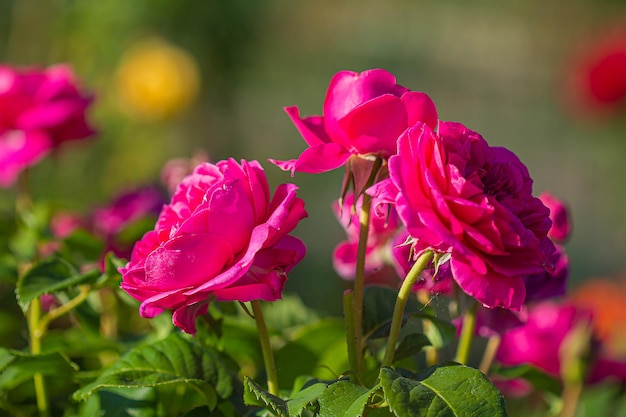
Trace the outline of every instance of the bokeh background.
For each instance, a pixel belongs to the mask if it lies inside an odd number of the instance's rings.
[[[79,211],[107,202],[122,191],[159,181],[161,168],[171,158],[187,158],[204,150],[213,161],[229,157],[261,160],[273,186],[290,180],[298,184],[311,216],[296,231],[309,247],[307,258],[291,275],[287,291],[299,291],[308,305],[339,315],[341,290],[344,286],[331,267],[331,251],[344,235],[329,209],[332,201],[339,196],[343,171],[314,176],[301,174],[293,178],[266,162],[267,158],[295,159],[305,145],[281,108],[298,104],[303,114],[320,114],[329,77],[342,68],[358,71],[379,67],[394,73],[401,85],[428,93],[438,106],[441,119],[458,121],[481,133],[491,145],[505,146],[517,153],[530,169],[537,195],[546,190],[569,204],[575,229],[567,247],[571,260],[571,287],[593,277],[619,277],[626,268],[626,161],[626,108],[601,116],[572,104],[569,80],[575,57],[601,33],[626,24],[626,2],[613,0],[533,0],[513,2],[490,0],[373,1],[211,0],[0,0],[0,61],[25,66],[44,66],[67,61],[96,99],[91,117],[99,132],[97,139],[72,143],[32,171],[35,197],[53,202],[58,208]],[[10,207],[14,196],[10,190],[0,190],[1,207]]]

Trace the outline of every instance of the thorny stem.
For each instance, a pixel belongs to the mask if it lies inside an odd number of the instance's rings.
[[[40,318],[38,329],[40,334],[42,335],[46,333],[48,326],[52,321],[61,316],[68,313],[73,309],[85,301],[89,294],[91,288],[87,285],[83,285],[79,287],[81,292],[75,297],[66,303],[56,308],[51,310]]]
[[[278,380],[276,368],[273,353],[271,346],[267,327],[264,318],[261,304],[259,300],[252,300],[251,304],[259,336],[267,378],[268,393],[277,396],[279,395]]]
[[[412,289],[423,271],[433,259],[434,251],[428,250],[421,255],[414,264],[404,280],[399,292],[394,309],[389,337],[388,338],[385,354],[383,359],[382,366],[392,366],[393,359],[401,328],[406,305],[411,294]]]
[[[455,361],[462,364],[467,364],[473,339],[476,323],[476,316],[477,304],[474,300],[466,312],[463,319],[462,329],[456,354]]]
[[[355,277],[353,291],[353,304],[352,304],[354,324],[354,344],[357,349],[356,359],[352,373],[356,375],[358,380],[360,380],[363,372],[363,359],[362,355],[363,347],[363,332],[362,328],[365,272],[365,263],[370,220],[371,196],[363,192],[362,206],[359,219],[360,227]],[[373,185],[377,175],[382,165],[382,158],[376,158],[368,179],[365,185],[364,190]],[[355,194],[355,202],[359,196]]]

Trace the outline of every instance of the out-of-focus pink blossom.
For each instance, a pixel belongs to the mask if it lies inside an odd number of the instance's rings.
[[[166,310],[173,310],[173,323],[188,333],[196,333],[195,317],[206,313],[210,301],[241,301],[262,300],[271,301],[281,298],[287,274],[304,256],[305,246],[301,241],[289,234],[307,214],[304,208],[304,202],[296,196],[296,186],[292,184],[280,184],[271,198],[265,173],[259,163],[229,159],[216,164],[202,163],[180,183],[168,206],[163,208],[154,229],[148,233],[135,245],[130,262],[120,270],[123,277],[121,286],[129,294],[141,302],[140,313],[143,317],[153,317]]]
[[[389,159],[389,178],[373,186],[367,192],[393,204],[411,236],[423,245],[439,252],[451,253],[450,268],[453,277],[463,291],[475,298],[487,307],[521,308],[526,295],[523,276],[543,272],[555,249],[547,234],[551,226],[549,211],[540,200],[532,195],[532,180],[525,165],[508,149],[497,147],[490,147],[480,135],[457,123],[440,122],[438,132],[433,131],[427,124],[418,124],[402,133],[398,143],[398,153]]]
[[[0,187],[9,187],[14,183],[22,170],[37,163],[50,152],[66,141],[87,138],[95,132],[87,123],[85,112],[93,99],[79,90],[74,76],[69,66],[59,65],[42,70],[20,70],[5,66],[0,66]]]
[[[557,378],[561,377],[562,357],[560,353],[564,346],[564,342],[569,334],[579,325],[591,327],[592,323],[592,313],[588,310],[577,307],[570,303],[559,303],[552,301],[544,301],[529,308],[527,322],[523,325],[515,328],[503,334],[496,358],[500,363],[510,366],[525,364],[530,364]]]
[[[573,108],[576,113],[587,117],[613,113],[626,108],[626,30],[623,21],[616,26],[604,31],[596,36],[592,36],[582,44],[568,68],[569,72],[566,95],[567,105]]]
[[[544,192],[538,196],[544,205],[550,209],[550,218],[552,221],[552,226],[547,236],[555,242],[561,243],[567,240],[571,232],[571,223],[569,211],[564,203],[548,192]]]
[[[349,193],[345,198],[341,206],[339,200],[335,201],[332,208],[335,215],[340,223],[346,231],[347,239],[337,245],[333,253],[333,264],[337,272],[342,278],[352,280],[356,274],[356,259],[357,255],[360,229],[360,221],[359,217],[362,207],[362,197],[355,203],[353,193]],[[387,262],[387,243],[396,232],[400,223],[395,211],[381,212],[371,209],[370,216],[370,223],[368,231],[367,246],[365,264],[365,271],[366,277],[380,271]],[[378,205],[374,202],[374,206]]]
[[[202,162],[209,162],[210,160],[206,152],[202,151],[197,151],[190,159],[180,158],[169,160],[164,166],[161,172],[161,181],[167,189],[171,195],[175,193],[176,188],[183,178],[192,173],[193,169]]]

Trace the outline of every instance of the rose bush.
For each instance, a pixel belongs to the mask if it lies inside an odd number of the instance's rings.
[[[135,246],[130,262],[120,270],[123,277],[121,286],[129,294],[141,302],[140,312],[143,317],[153,317],[165,310],[173,310],[173,323],[188,333],[195,333],[195,317],[205,313],[211,300],[226,301],[276,300],[280,298],[289,271],[303,258],[306,246],[298,239],[289,235],[300,220],[307,216],[303,201],[296,196],[296,185],[282,183],[271,198],[265,173],[257,161],[237,161],[230,159],[216,164],[203,163],[181,182],[173,196],[170,204],[164,207],[153,230],[147,233]]]
[[[64,141],[86,138],[95,132],[87,123],[85,113],[92,100],[90,96],[84,94],[78,89],[72,70],[63,64],[42,70],[17,70],[11,67],[0,66],[0,186],[7,187],[13,184],[22,170],[36,163]]]
[[[450,266],[453,278],[464,291],[486,306],[519,309],[526,298],[523,276],[544,271],[555,249],[547,234],[550,227],[549,211],[540,200],[532,196],[532,181],[526,168],[514,154],[505,148],[490,147],[480,135],[457,123],[440,122],[438,133],[426,124],[419,124],[405,131],[398,141],[398,153],[389,159],[390,178],[375,185],[368,192],[394,204],[410,235],[424,246],[438,251],[451,253]]]

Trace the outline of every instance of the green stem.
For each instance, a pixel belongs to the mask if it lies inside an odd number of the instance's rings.
[[[352,290],[346,290],[343,294],[343,305],[345,325],[348,356],[350,367],[352,371],[358,369],[358,357],[354,325],[354,319],[352,305],[353,307],[353,294]],[[350,380],[354,383],[360,383],[358,375],[353,372],[350,375]]]
[[[476,316],[477,304],[474,300],[464,316],[461,333],[457,349],[455,361],[462,364],[467,364],[474,335],[476,324]]]
[[[483,357],[479,366],[479,370],[484,374],[488,374],[489,370],[497,352],[501,341],[501,336],[497,334],[489,337],[483,356]]]
[[[86,300],[89,294],[90,287],[85,285],[80,286],[80,293],[75,297],[66,303],[56,308],[51,310],[40,318],[38,328],[40,334],[42,335],[46,333],[48,326],[52,321],[61,316],[68,313],[73,309],[82,303]]]
[[[417,260],[407,275],[399,291],[394,309],[389,337],[388,338],[385,354],[383,359],[382,366],[392,366],[393,359],[403,320],[405,307],[412,292],[413,287],[419,278],[424,269],[426,268],[433,258],[435,252],[428,250],[423,253]]]
[[[28,322],[30,341],[30,346],[31,354],[36,355],[41,354],[41,340],[43,333],[40,326],[41,304],[40,299],[37,298],[31,301],[28,318]],[[40,416],[45,417],[49,416],[48,402],[47,397],[45,383],[42,373],[35,373],[33,377],[37,407]]]
[[[270,342],[268,330],[264,318],[261,304],[259,300],[252,300],[251,304],[258,331],[267,378],[268,393],[277,396],[279,395],[278,380],[276,368],[273,353]]]
[[[365,272],[365,264],[370,222],[371,196],[364,192],[359,220],[360,226],[358,248],[356,264],[356,273],[353,290],[353,304],[352,304],[354,324],[354,344],[357,350],[356,360],[352,372],[360,381],[363,371],[363,331],[362,327]],[[373,184],[382,165],[382,158],[376,158],[368,179],[363,189],[366,190]],[[359,196],[355,194],[355,202]]]

